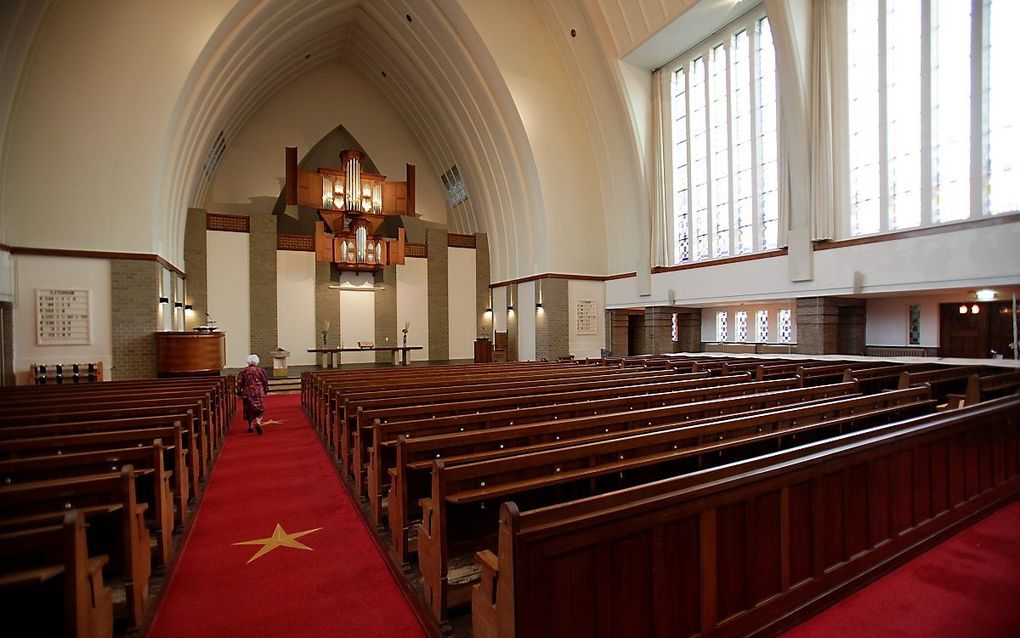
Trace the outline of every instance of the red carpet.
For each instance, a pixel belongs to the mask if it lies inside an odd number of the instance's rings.
[[[268,397],[264,437],[245,433],[245,423],[238,417],[219,459],[192,531],[149,632],[152,638],[214,636],[310,636],[393,637],[425,635],[340,483],[300,407],[299,394]],[[274,537],[274,530],[286,545],[236,543]]]
[[[937,637],[970,638],[1015,638],[1020,636],[1020,500],[1009,505],[783,635],[783,638],[850,637],[860,638]]]

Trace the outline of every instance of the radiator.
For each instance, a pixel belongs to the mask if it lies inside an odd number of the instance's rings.
[[[903,357],[907,356],[920,357],[930,356],[927,348],[921,347],[899,346],[865,346],[865,356],[884,357]]]

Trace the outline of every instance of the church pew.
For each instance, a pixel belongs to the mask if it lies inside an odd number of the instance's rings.
[[[416,521],[411,519],[411,505],[428,494],[432,461],[438,458],[447,466],[495,458],[676,428],[708,425],[721,420],[730,423],[738,420],[762,429],[769,421],[777,418],[806,420],[829,414],[834,410],[849,411],[875,405],[875,400],[855,394],[847,394],[837,398],[809,398],[778,407],[728,411],[720,416],[713,405],[706,412],[704,404],[691,404],[685,414],[658,424],[650,425],[644,420],[628,420],[619,414],[603,418],[581,418],[462,433],[420,437],[412,440],[400,437],[396,444],[396,462],[388,470],[390,477],[390,488],[387,494],[387,520],[395,557],[404,565],[413,551],[409,536]]]
[[[0,439],[4,436],[2,431],[12,427],[66,423],[99,422],[114,422],[139,417],[163,417],[173,420],[180,420],[184,430],[188,432],[187,440],[194,479],[194,489],[197,489],[199,479],[204,480],[208,475],[212,461],[207,424],[200,419],[196,404],[185,402],[159,402],[148,404],[132,401],[109,407],[100,407],[93,405],[87,405],[77,410],[59,407],[53,411],[40,407],[35,413],[7,414],[6,410],[0,413]]]
[[[334,414],[326,428],[332,437],[331,446],[343,464],[349,453],[359,414],[362,410],[416,406],[474,400],[496,396],[508,399],[517,396],[561,391],[565,392],[590,388],[632,385],[646,381],[672,379],[695,378],[673,372],[640,370],[621,370],[595,375],[576,376],[565,373],[515,380],[511,377],[502,377],[503,381],[487,383],[472,379],[469,384],[461,384],[460,380],[448,381],[441,387],[427,390],[395,388],[385,391],[372,391],[372,398],[362,398],[365,393],[358,391],[340,392],[335,395],[336,405]],[[702,372],[697,378],[708,377]]]
[[[837,382],[843,379],[847,369],[854,371],[887,366],[888,362],[875,360],[877,361],[865,361],[843,362],[827,365],[802,365],[797,367],[797,376],[801,379],[804,386],[816,385]]]
[[[791,626],[962,529],[1020,492],[1020,398],[1012,397],[849,434],[768,455],[659,482],[537,509],[510,502],[500,508],[497,553],[482,551],[477,558],[483,576],[471,595],[474,638],[517,638],[627,635],[636,638],[658,636],[663,627],[672,635],[729,636],[778,635]]]
[[[57,524],[0,532],[0,555],[3,566],[0,570],[0,612],[6,624],[26,629],[37,635],[61,635],[71,638],[110,638],[113,634],[113,607],[111,590],[103,581],[102,570],[109,558],[104,555],[89,556],[87,543],[85,517],[79,509],[65,511]]]
[[[936,363],[913,363],[909,364],[892,364],[875,367],[853,369],[852,367],[846,367],[842,379],[846,381],[857,381],[862,391],[866,394],[879,391],[898,388],[900,375],[904,372],[917,372],[944,367]]]
[[[164,455],[167,450],[158,438],[146,445],[125,448],[0,460],[0,480],[5,484],[12,484],[118,471],[121,465],[129,464],[135,468],[137,478],[140,470],[151,471],[149,493],[146,498],[144,491],[138,491],[139,501],[149,503],[152,514],[151,527],[156,532],[158,564],[165,566],[169,564],[172,544],[172,535],[175,528],[174,497],[170,482],[173,472],[167,468]]]
[[[712,466],[733,462],[818,439],[928,413],[935,408],[924,387],[907,396],[896,390],[884,402],[882,395],[871,395],[872,405],[845,411],[836,406],[828,413],[821,409],[803,424],[803,416],[784,419],[782,410],[747,421],[738,418],[709,425],[678,428],[449,467],[441,459],[433,462],[431,495],[421,500],[422,521],[418,526],[418,563],[422,576],[425,601],[438,621],[444,619],[449,606],[449,562],[467,550],[475,551],[487,545],[499,501],[514,500],[519,506],[543,507],[637,484],[653,482]]]
[[[189,498],[197,498],[196,472],[190,469],[189,451],[184,442],[184,431],[179,422],[160,419],[126,419],[127,423],[86,422],[84,431],[73,428],[63,430],[58,426],[27,426],[24,438],[0,439],[0,458],[11,461],[50,456],[70,456],[103,453],[128,446],[143,446],[155,439],[167,442],[163,446],[171,458],[170,470],[177,510],[176,518],[183,526],[190,518],[188,506]],[[144,429],[129,429],[132,425]]]
[[[653,419],[662,415],[661,409],[692,402],[725,397],[745,397],[794,387],[794,381],[750,382],[745,374],[728,377],[709,377],[685,381],[675,388],[651,392],[629,392],[630,388],[535,395],[504,400],[493,399],[438,406],[443,410],[434,410],[435,406],[413,406],[388,410],[366,411],[359,413],[352,454],[355,494],[364,496],[366,481],[383,479],[385,475],[381,467],[369,468],[370,476],[365,476],[366,465],[371,466],[373,447],[377,438],[376,427],[391,426],[382,432],[393,440],[399,434],[409,436],[471,430],[500,425],[511,425],[542,420],[553,420],[618,412],[632,414],[644,410],[658,409]],[[376,448],[374,454],[382,454]]]
[[[915,372],[902,372],[898,383],[900,388],[909,387],[913,385],[924,383],[931,385],[935,396],[941,403],[945,403],[948,393],[958,393],[965,390],[969,377],[976,374],[982,376],[993,374],[994,370],[981,366],[943,366],[937,369]]]
[[[648,425],[675,419],[679,414],[690,415],[695,409],[708,410],[714,414],[786,404],[790,402],[837,396],[856,391],[854,383],[808,391],[781,392],[793,388],[794,381],[747,382],[747,374],[687,381],[680,388],[669,391],[630,396],[590,397],[564,396],[544,404],[493,411],[469,410],[462,414],[384,423],[376,422],[364,428],[369,447],[364,493],[368,496],[373,523],[381,524],[383,482],[396,461],[396,442],[398,437],[411,438],[477,431],[503,427],[514,427],[526,424],[557,421],[568,422],[579,428],[594,424],[607,431],[627,428],[631,422]],[[364,448],[356,448],[355,459],[359,459]],[[696,404],[695,408],[683,407]]]
[[[144,523],[145,506],[138,503],[135,490],[134,467],[126,464],[117,472],[0,486],[0,520],[61,511],[73,508],[83,509],[91,525],[100,515],[113,514],[119,521],[113,528],[118,530],[103,539],[116,546],[119,555],[111,555],[111,562],[115,559],[121,564],[126,596],[128,622],[133,626],[139,626],[149,600],[148,582],[151,571],[151,554],[149,533]]]
[[[201,431],[192,408],[155,406],[136,407],[131,406],[108,409],[89,409],[10,416],[0,413],[0,440],[13,437],[43,437],[57,434],[61,425],[67,424],[66,431],[89,432],[108,430],[127,430],[168,426],[175,424],[180,425],[183,437],[181,449],[188,455],[188,468],[191,474],[191,497],[198,497],[199,482],[208,472],[206,456],[202,454]]]
[[[965,393],[951,393],[946,396],[949,407],[954,408],[975,405],[982,401],[1015,393],[1020,389],[1020,371],[1012,371],[999,374],[991,374],[987,376],[971,375],[968,379]]]
[[[361,477],[368,459],[368,450],[372,447],[374,434],[371,429],[374,425],[428,418],[433,421],[447,417],[468,414],[485,414],[502,410],[522,410],[537,406],[582,401],[586,402],[652,394],[684,389],[746,381],[748,377],[730,377],[718,382],[704,373],[670,373],[665,377],[655,376],[612,381],[608,383],[554,385],[536,384],[516,395],[495,391],[487,391],[479,393],[450,393],[450,399],[456,394],[463,398],[438,404],[430,403],[421,404],[401,402],[391,405],[384,401],[359,404],[351,419],[341,425],[339,445],[341,462],[345,472],[354,477],[357,493],[361,495]],[[663,378],[671,380],[644,384]]]

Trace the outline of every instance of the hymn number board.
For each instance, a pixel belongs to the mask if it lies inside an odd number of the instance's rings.
[[[597,312],[594,300],[577,300],[576,315],[576,334],[581,335],[593,335],[598,334]]]
[[[80,289],[36,289],[37,333],[37,345],[84,345],[90,343],[90,314],[89,291]]]

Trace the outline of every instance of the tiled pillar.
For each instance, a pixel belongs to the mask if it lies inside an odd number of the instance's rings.
[[[340,317],[339,294],[337,290],[330,288],[331,278],[331,264],[327,262],[316,262],[315,267],[315,339],[316,347],[323,347],[322,333],[328,325],[326,340],[326,347],[338,347],[340,342]]]
[[[624,310],[608,310],[609,317],[607,324],[607,331],[609,350],[614,357],[628,356],[630,354],[629,349],[629,314]]]
[[[518,320],[519,306],[518,297],[519,289],[517,284],[512,284],[507,286],[507,293],[508,305],[511,301],[515,311],[507,313],[507,361],[515,361],[519,360],[519,324]]]
[[[538,279],[535,288],[536,318],[536,358],[552,360],[569,355],[569,331],[568,280],[556,278]],[[540,302],[542,307],[538,308]]]
[[[686,308],[674,307],[673,311],[679,315],[679,329],[678,340],[675,345],[673,352],[702,352],[702,312],[700,308]]]
[[[449,360],[448,255],[448,240],[446,231],[435,229],[427,229],[426,239],[428,258],[427,278],[428,284],[428,333],[429,359],[438,361]]]
[[[185,303],[192,306],[194,310],[185,313],[185,330],[191,330],[197,326],[206,324],[207,320],[206,314],[208,310],[207,293],[207,230],[206,211],[201,209],[188,209],[185,231],[184,250],[185,270],[187,275]]]
[[[158,312],[160,284],[162,266],[154,261],[128,260],[110,260],[111,282],[112,356],[112,380],[135,379],[148,379],[156,377],[156,353],[154,332],[158,329],[159,316]]]
[[[657,306],[646,308],[644,317],[646,350],[647,354],[660,354],[672,352],[674,347],[672,339],[672,322],[674,310],[672,306]]]
[[[486,310],[489,306],[490,263],[487,235],[483,233],[475,233],[476,281],[476,317],[477,331],[476,336],[488,335],[492,339],[493,327],[493,318],[491,313],[486,314]]]
[[[398,330],[397,321],[397,288],[396,265],[391,265],[385,267],[380,273],[378,282],[382,287],[374,293],[375,313],[375,344],[381,347],[401,345],[400,340],[401,336]],[[379,351],[375,353],[377,363],[390,363],[392,359],[392,353],[388,351]]]
[[[864,350],[865,332],[865,302],[861,300],[826,297],[797,298],[797,352],[801,354],[862,354]]]
[[[264,366],[271,364],[273,351],[278,347],[277,294],[277,219],[272,213],[254,214],[250,217],[249,246],[250,342],[251,352],[259,356]]]

